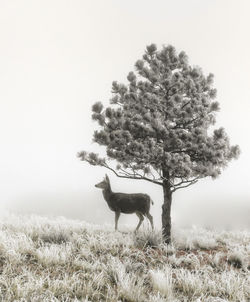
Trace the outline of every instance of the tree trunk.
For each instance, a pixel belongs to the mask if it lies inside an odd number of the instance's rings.
[[[163,184],[164,202],[162,206],[162,229],[163,239],[165,243],[170,244],[171,242],[171,208],[172,198],[171,185],[169,181],[164,179]]]

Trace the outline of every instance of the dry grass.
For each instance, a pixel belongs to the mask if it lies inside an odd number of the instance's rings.
[[[0,228],[0,301],[91,301],[151,302],[172,301],[221,302],[225,301],[244,302],[250,301],[249,259],[250,241],[249,231],[225,232],[213,232],[202,229],[180,230],[173,230],[173,244],[169,246],[164,245],[161,240],[160,232],[142,231],[135,236],[129,229],[124,232],[113,232],[113,226],[98,226],[76,221],[72,221],[62,218],[51,219],[37,216],[25,217],[9,215],[1,219]]]

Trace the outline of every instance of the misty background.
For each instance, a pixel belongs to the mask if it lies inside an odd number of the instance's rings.
[[[104,152],[98,145],[92,143],[92,134],[98,124],[91,121],[91,107],[94,102],[100,101],[107,105],[111,96],[111,83],[115,80],[126,83],[127,74],[134,68],[134,64],[143,54],[145,46],[155,42],[160,49],[164,45],[172,44],[179,51],[184,50],[190,58],[190,63],[201,67],[206,75],[210,72],[215,74],[215,87],[218,91],[217,99],[222,110],[217,114],[217,127],[224,126],[233,144],[239,144],[242,152],[239,159],[230,163],[218,180],[205,179],[190,187],[179,191],[173,196],[172,219],[174,225],[187,226],[194,224],[207,226],[238,227],[250,227],[250,191],[249,187],[250,147],[249,137],[250,123],[250,40],[249,35],[250,21],[249,17],[250,3],[246,0],[212,0],[208,1],[190,0],[125,1],[113,0],[74,0],[70,1],[60,0],[1,0],[0,5],[0,151],[0,212],[11,212],[66,216],[100,224],[107,222],[114,223],[114,213],[109,210],[100,191],[93,186],[108,172],[113,190],[125,192],[144,192],[150,194],[155,203],[151,211],[157,226],[161,225],[162,187],[147,182],[119,179],[104,169],[80,162],[76,155],[79,150]],[[118,224],[137,224],[137,215],[122,215]]]

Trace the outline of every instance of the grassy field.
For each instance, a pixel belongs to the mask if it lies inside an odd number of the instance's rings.
[[[250,233],[246,231],[214,231],[194,228],[187,230],[173,230],[173,243],[170,247],[161,243],[160,231],[151,232],[145,228],[135,236],[129,227],[123,227],[121,232],[115,232],[110,225],[100,226],[59,218],[50,218],[35,216],[23,216],[7,215],[1,218],[0,229],[0,301],[98,301],[147,302],[176,301],[217,302],[234,301],[245,302],[250,301],[250,288],[249,269]]]

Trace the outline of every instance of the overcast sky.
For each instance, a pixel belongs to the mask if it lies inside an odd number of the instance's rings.
[[[100,191],[93,187],[106,172],[104,169],[93,167],[79,161],[76,157],[77,152],[84,149],[98,151],[98,145],[91,144],[93,131],[97,125],[91,121],[91,105],[98,100],[107,104],[111,94],[111,84],[113,80],[126,82],[127,73],[134,69],[134,64],[142,55],[147,44],[156,43],[159,48],[163,45],[172,44],[179,51],[183,50],[189,55],[191,65],[199,65],[207,75],[210,71],[215,74],[215,86],[218,90],[218,98],[221,109],[217,116],[217,126],[224,126],[231,139],[231,144],[239,144],[242,152],[239,160],[232,162],[218,180],[207,179],[174,195],[173,214],[175,224],[194,215],[194,222],[205,219],[210,223],[213,211],[226,207],[222,214],[229,220],[234,219],[233,215],[237,212],[240,220],[249,214],[250,190],[249,186],[250,148],[249,136],[250,124],[250,20],[249,16],[250,4],[249,0],[195,0],[159,1],[131,0],[124,1],[114,0],[73,0],[69,1],[61,0],[0,0],[0,127],[1,150],[0,163],[0,208],[32,213],[60,215],[102,223],[114,219],[103,199]],[[109,173],[114,191],[149,193],[155,201],[153,212],[156,223],[160,224],[160,211],[163,198],[161,188],[148,183],[117,179]],[[121,223],[130,221],[124,216]]]

